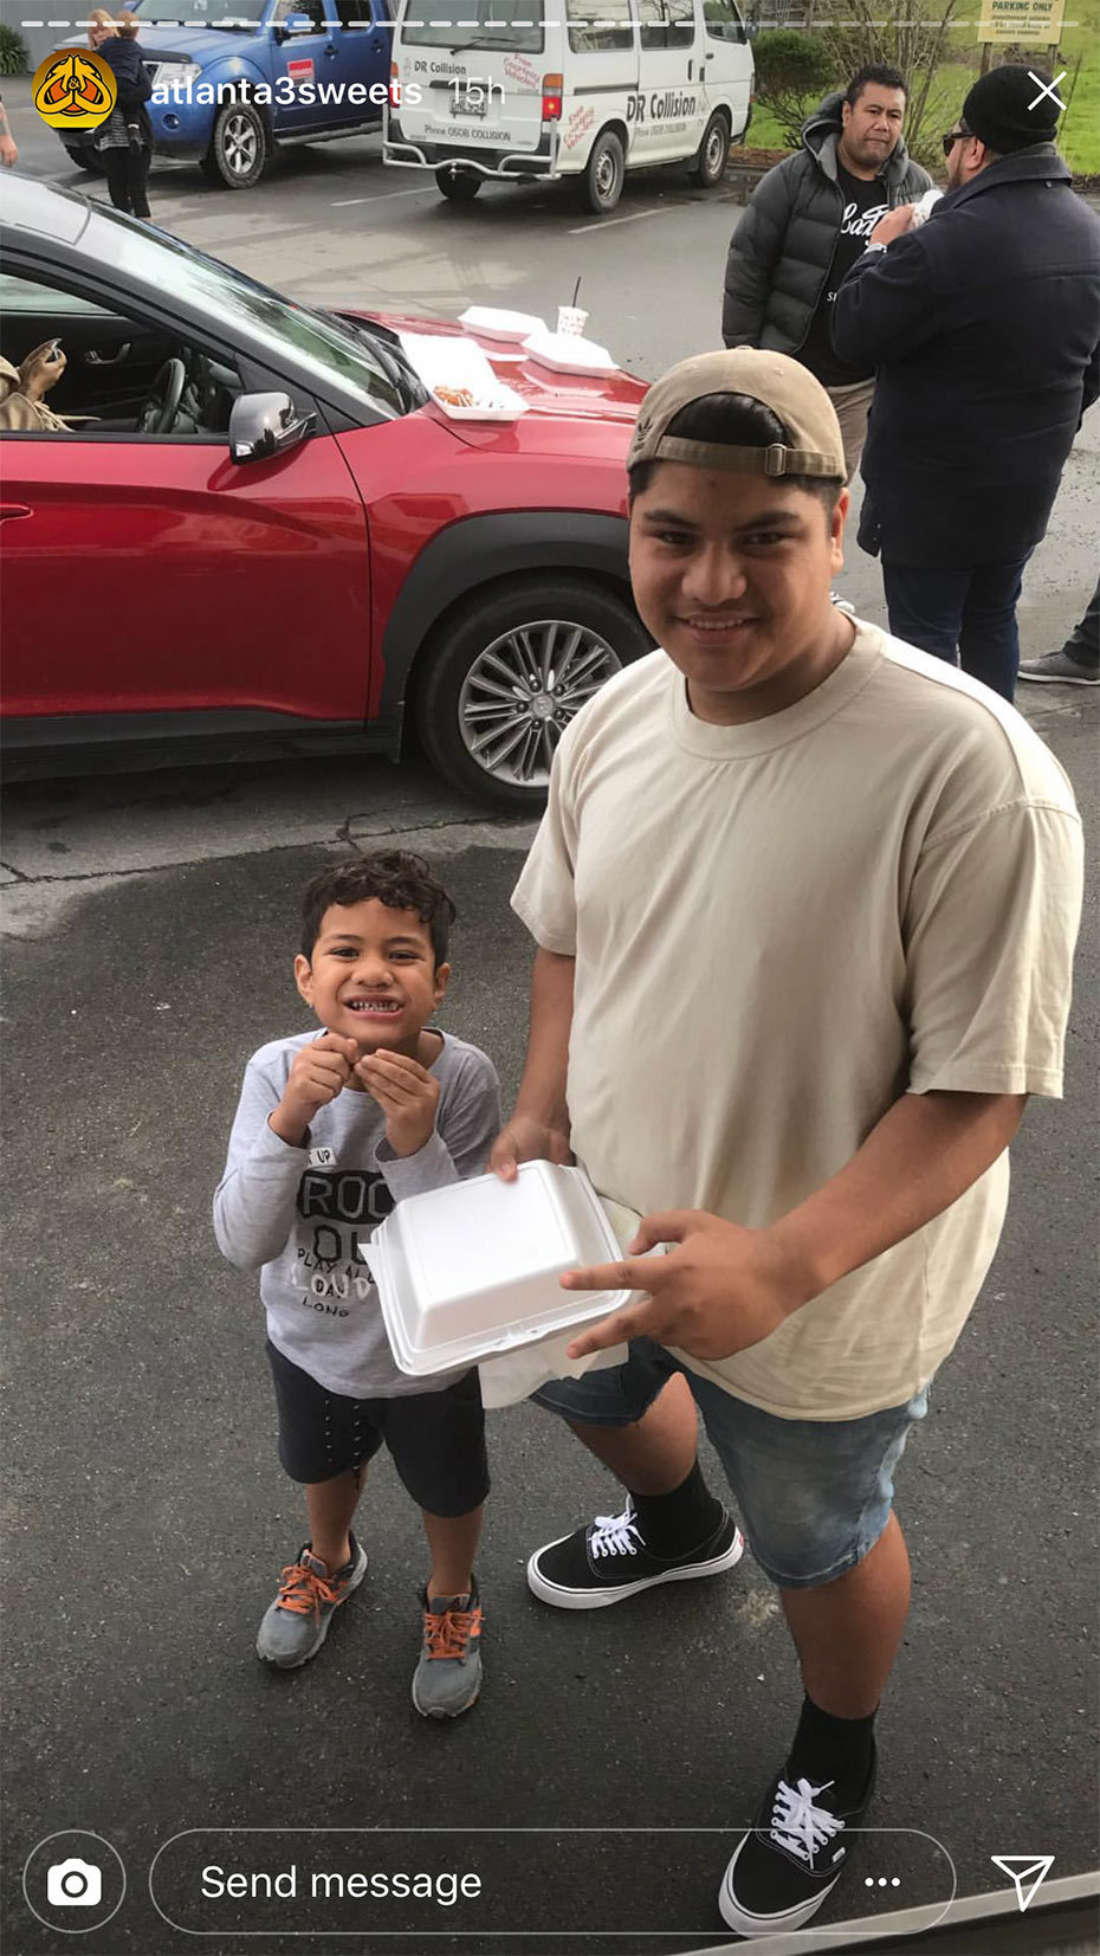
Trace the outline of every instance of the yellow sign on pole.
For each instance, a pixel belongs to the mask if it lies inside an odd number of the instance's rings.
[[[1063,21],[1065,0],[983,0],[977,38],[979,43],[1013,42],[1024,45],[1056,46],[1060,39]]]

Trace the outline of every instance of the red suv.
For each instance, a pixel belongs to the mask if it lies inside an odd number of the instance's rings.
[[[600,378],[561,378],[483,338],[480,346],[529,410],[509,422],[452,420],[429,393],[401,343],[407,331],[464,336],[460,325],[300,306],[154,228],[36,182],[8,177],[0,236],[0,351],[16,366],[41,342],[59,339],[67,366],[46,401],[69,425],[3,435],[0,518],[4,611],[3,715],[7,753],[57,767],[78,748],[137,743],[144,758],[194,757],[216,745],[280,742],[285,752],[352,745],[398,758],[409,719],[437,768],[458,788],[500,806],[537,807],[560,730],[605,678],[652,645],[632,606],[627,569],[624,455],[645,384],[617,370]]]

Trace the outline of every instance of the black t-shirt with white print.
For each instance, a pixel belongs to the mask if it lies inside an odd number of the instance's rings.
[[[843,218],[832,261],[806,340],[796,357],[826,386],[853,385],[871,375],[838,359],[831,345],[829,323],[836,294],[847,272],[861,255],[875,226],[890,208],[881,178],[867,180],[851,174],[837,161],[837,178],[844,200]]]

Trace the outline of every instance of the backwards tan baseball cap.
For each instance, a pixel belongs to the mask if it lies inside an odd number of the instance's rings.
[[[799,362],[783,354],[746,347],[702,354],[680,362],[654,383],[642,402],[627,458],[627,469],[643,461],[667,461],[774,477],[797,475],[846,480],[847,475],[841,431],[831,399],[822,384]],[[791,444],[775,443],[762,447],[734,446],[670,436],[666,429],[681,411],[700,398],[723,393],[749,396],[774,412],[788,430]]]

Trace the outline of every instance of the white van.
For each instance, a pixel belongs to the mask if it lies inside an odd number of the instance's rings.
[[[474,198],[486,178],[527,182],[579,177],[590,209],[601,214],[615,208],[629,168],[690,160],[697,180],[708,186],[722,178],[730,142],[742,138],[749,122],[754,69],[748,33],[736,0],[403,0],[394,32],[391,100],[385,113],[383,157],[387,164],[434,170],[442,195],[459,202]]]

